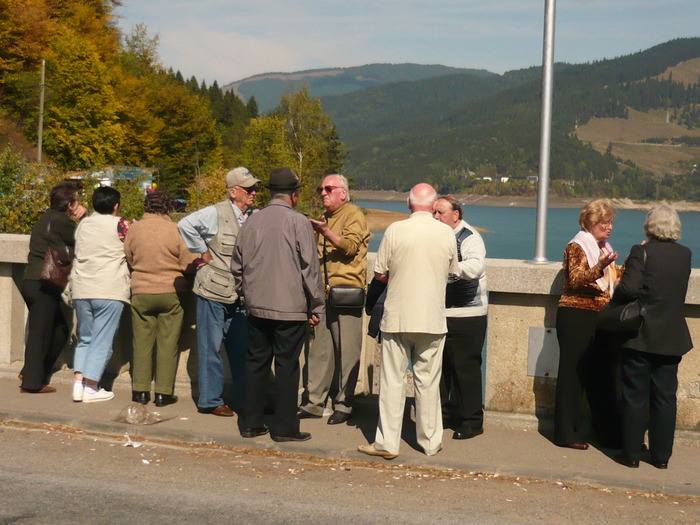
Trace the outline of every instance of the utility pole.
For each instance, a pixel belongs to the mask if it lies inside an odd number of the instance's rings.
[[[535,249],[535,256],[530,262],[534,264],[544,264],[549,262],[546,257],[546,236],[548,201],[551,136],[553,78],[554,37],[555,17],[555,8],[556,0],[545,0],[545,15],[543,53],[542,88],[541,131],[537,210]]]
[[[43,130],[44,97],[45,89],[45,59],[42,59],[41,66],[40,96],[39,118],[38,123],[38,144],[37,163],[41,164],[42,160],[42,152]]]

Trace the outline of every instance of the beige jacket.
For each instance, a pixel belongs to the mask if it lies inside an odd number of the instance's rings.
[[[76,230],[75,258],[71,274],[71,294],[73,299],[95,299],[116,300],[129,303],[130,299],[130,277],[125,257],[123,244],[118,235],[118,225],[120,218],[112,215],[103,215],[95,212],[80,222]]]

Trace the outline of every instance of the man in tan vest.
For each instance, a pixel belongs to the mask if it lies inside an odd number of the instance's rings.
[[[178,223],[178,228],[189,251],[201,254],[202,263],[197,272],[193,290],[197,297],[197,338],[199,369],[199,394],[197,405],[200,412],[226,417],[234,416],[234,412],[222,399],[224,380],[223,362],[220,352],[222,340],[228,357],[234,389],[234,408],[242,406],[244,393],[245,361],[248,346],[246,313],[236,292],[230,269],[231,257],[239,230],[252,211],[252,207],[260,180],[253,177],[246,167],[238,167],[228,172],[226,179],[228,199],[190,214]]]

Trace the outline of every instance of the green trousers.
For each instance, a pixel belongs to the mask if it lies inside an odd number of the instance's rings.
[[[177,293],[166,293],[162,294],[134,294],[131,301],[133,339],[132,390],[150,392],[153,376],[153,354],[155,350],[155,393],[172,395],[179,358],[178,343],[183,317],[183,310]]]

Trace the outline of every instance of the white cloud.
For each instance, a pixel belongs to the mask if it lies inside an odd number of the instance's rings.
[[[152,34],[160,33],[160,51],[165,65],[209,83],[216,79],[223,84],[259,73],[357,65],[375,62],[403,62],[436,63],[465,67],[480,67],[497,72],[536,65],[541,61],[544,4],[542,0],[301,0],[169,0],[124,0],[116,14],[123,15],[119,26],[127,29],[140,21],[145,23]],[[559,0],[557,6],[555,58],[564,61],[583,61],[615,56],[639,50],[679,36],[693,36],[700,13],[700,3],[695,0],[665,0],[661,2],[622,2],[618,0]]]

